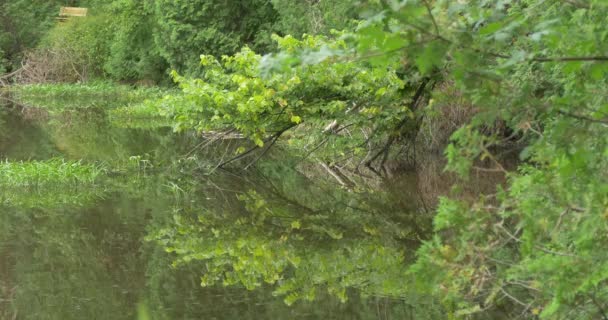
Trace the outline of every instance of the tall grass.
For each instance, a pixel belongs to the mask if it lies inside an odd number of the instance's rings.
[[[167,116],[165,112],[159,107],[155,100],[147,100],[141,103],[129,105],[110,110],[108,113],[110,119],[113,125],[120,127],[131,128],[148,128],[173,127],[176,123],[171,117]]]
[[[159,99],[167,90],[156,87],[135,87],[108,82],[92,82],[84,84],[44,84],[24,85],[14,86],[9,89],[15,101],[30,106],[59,110],[92,107],[115,108],[141,103],[147,99]]]
[[[74,185],[90,185],[95,183],[105,170],[101,166],[92,164],[86,164],[79,161],[68,161],[58,158],[42,161],[28,161],[12,162],[8,161],[0,162],[0,187],[48,187]]]

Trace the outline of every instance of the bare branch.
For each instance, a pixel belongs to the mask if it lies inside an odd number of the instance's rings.
[[[271,146],[275,144],[279,137],[285,132],[298,125],[294,123],[289,125],[285,128],[280,130],[274,134],[264,140],[265,144],[269,142],[271,143],[265,147],[263,153],[252,162],[245,167],[246,168],[250,167],[254,163],[269,150]],[[253,152],[261,148],[256,145],[245,152],[237,156],[222,162],[216,167],[221,168],[230,163],[248,156]]]

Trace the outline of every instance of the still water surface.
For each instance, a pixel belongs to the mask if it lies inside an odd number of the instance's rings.
[[[224,144],[196,152],[191,150],[202,139],[193,134],[176,134],[166,127],[151,125],[152,120],[133,121],[113,118],[100,109],[94,108],[48,111],[43,108],[6,105],[0,107],[0,157],[9,161],[24,161],[60,158],[95,164],[104,168],[104,176],[92,185],[65,185],[40,188],[5,188],[0,199],[0,319],[437,319],[439,306],[407,287],[409,278],[404,274],[418,244],[429,234],[432,196],[420,195],[421,184],[415,175],[406,173],[385,181],[374,181],[365,186],[341,187],[326,173],[313,168],[294,170],[294,161],[275,152],[249,172],[215,170],[211,175],[208,170],[228,146]]]

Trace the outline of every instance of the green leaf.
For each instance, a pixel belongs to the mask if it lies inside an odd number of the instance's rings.
[[[438,42],[433,42],[425,47],[423,51],[419,54],[415,60],[416,65],[422,74],[427,74],[431,72],[433,68],[442,64],[445,53],[447,49],[447,46]]]
[[[298,220],[296,220],[291,223],[291,228],[294,229],[300,229],[301,225],[301,222]]]
[[[479,35],[483,36],[488,35],[494,33],[499,30],[504,26],[504,22],[500,21],[492,23],[490,23],[480,29],[479,30]]]
[[[291,117],[291,122],[297,124],[301,123],[302,120],[301,119],[299,116],[295,116],[295,115]]]

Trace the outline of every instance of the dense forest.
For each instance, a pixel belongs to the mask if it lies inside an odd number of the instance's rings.
[[[220,302],[195,290],[205,287],[224,299],[250,299],[258,305],[278,295],[281,301],[257,315],[270,318],[314,318],[391,319],[608,319],[608,2],[604,0],[339,0],[0,0],[0,99],[4,102],[0,127],[0,229],[8,257],[0,267],[0,318],[78,319],[59,298],[47,310],[39,295],[36,311],[23,311],[39,286],[69,296],[43,270],[63,268],[74,276],[56,276],[60,283],[92,278],[100,264],[146,275],[147,294],[126,299],[103,295],[88,315],[93,318],[119,304],[129,304],[140,319],[191,319],[205,316],[200,311]],[[126,257],[134,245],[147,262],[94,257],[94,252],[69,243],[69,230],[79,230],[72,238],[91,247],[109,245]],[[87,16],[57,20],[61,7],[87,7]],[[193,273],[196,287],[176,274],[186,269]],[[97,223],[107,227],[110,233],[85,233]],[[29,259],[46,261],[41,267],[23,267]],[[121,207],[104,218],[113,198]],[[254,319],[257,313],[248,308],[241,316]],[[95,220],[87,220],[83,207],[94,213]],[[98,280],[93,286],[106,287],[109,280]],[[223,310],[226,320],[240,315]],[[180,289],[189,292],[187,299],[178,296]],[[5,276],[10,268],[20,276]],[[319,310],[343,310],[327,315]]]

